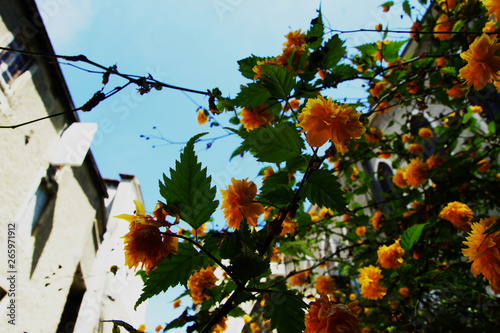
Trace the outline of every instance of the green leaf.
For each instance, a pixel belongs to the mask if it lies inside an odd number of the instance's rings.
[[[399,52],[402,46],[406,44],[409,40],[404,40],[402,41],[391,41],[391,42],[387,44],[383,44],[382,53],[384,59],[388,62],[392,62],[396,61],[399,57]]]
[[[235,278],[241,281],[247,281],[251,279],[256,278],[260,276],[265,273],[271,274],[270,267],[270,263],[269,259],[263,259],[256,254],[247,252],[248,253],[241,253],[235,256],[231,260],[231,264],[228,268],[229,270]]]
[[[327,85],[331,83],[337,83],[353,77],[354,76],[359,74],[359,71],[357,69],[350,65],[345,64],[341,64],[336,66],[332,69],[332,73],[328,74],[325,79]]]
[[[195,272],[208,265],[209,263],[206,256],[201,254],[193,248],[193,246],[185,242],[181,242],[179,245],[177,254],[171,254],[158,264],[157,268],[150,272],[143,288],[141,294],[134,307],[135,308],[143,302],[151,297],[179,284],[186,284],[190,276]]]
[[[253,71],[253,67],[257,65],[257,61],[262,61],[266,59],[267,58],[259,57],[253,55],[252,56],[242,59],[237,62],[239,66],[239,70],[242,74],[245,77],[249,79],[254,80],[254,77],[256,73]]]
[[[249,149],[260,162],[279,163],[298,156],[301,155],[301,151],[304,147],[304,142],[295,126],[290,123],[282,123],[273,127],[268,125],[262,126],[252,131],[241,131],[237,132],[244,140],[243,145]]]
[[[492,121],[488,123],[488,135],[494,135],[496,131],[496,126],[495,122]]]
[[[458,20],[454,25],[452,31],[455,32],[460,32],[463,28],[465,24],[464,20]]]
[[[170,179],[163,174],[164,183],[160,183],[160,194],[167,200],[167,207],[176,207],[179,212],[179,217],[195,229],[199,228],[203,224],[209,219],[218,206],[219,201],[215,200],[216,188],[211,186],[211,177],[207,176],[207,172],[206,168],[202,169],[201,164],[197,162],[197,157],[194,151],[194,142],[199,138],[207,133],[202,133],[195,136],[189,140],[180,156],[180,161],[176,161],[175,170],[170,168]]]
[[[246,86],[242,86],[240,91],[234,100],[235,104],[247,108],[252,109],[263,104],[267,102],[267,101],[271,96],[270,92],[260,83],[250,83]]]
[[[270,192],[271,191],[281,187],[288,187],[289,180],[288,175],[288,173],[284,171],[280,171],[280,172],[274,174],[268,177],[264,180],[263,185],[260,190],[261,194]]]
[[[456,77],[458,75],[457,71],[455,67],[443,67],[445,68],[441,68],[440,71],[443,75],[444,74],[450,75]]]
[[[259,196],[258,200],[270,205],[280,208],[285,208],[288,206],[295,196],[295,192],[289,188],[283,187],[279,187],[274,190],[264,193]]]
[[[306,37],[306,41],[308,44],[309,48],[314,49],[318,49],[321,45],[323,40],[324,28],[321,10],[319,10],[318,15],[318,17],[314,18],[311,22],[311,27],[309,31],[307,32]]]
[[[394,2],[392,1],[388,1],[386,2],[381,5],[381,7],[384,6],[389,7],[389,8],[394,5]]]
[[[363,44],[356,47],[356,49],[357,49],[364,54],[368,55],[369,56],[373,55],[374,53],[378,51],[378,46],[375,44],[377,43],[366,43],[368,44]]]
[[[305,314],[304,310],[307,306],[303,302],[289,294],[277,292],[271,292],[266,300],[266,304],[263,310],[264,318],[271,319],[271,325],[272,329],[277,329],[278,333],[301,333],[305,328],[304,318]]]
[[[336,176],[331,172],[327,170],[315,170],[309,177],[303,188],[306,196],[312,203],[317,205],[320,207],[326,207],[340,213],[344,212],[346,204],[343,192]]]
[[[333,67],[343,58],[346,53],[346,48],[343,41],[339,38],[338,33],[329,39],[325,44],[322,50],[324,53],[324,57],[322,63],[322,69],[329,69]]]
[[[292,241],[284,242],[280,245],[279,251],[286,255],[288,255],[300,258],[304,256],[305,255],[316,259],[316,257],[309,247],[306,243],[300,240],[296,240]]]
[[[408,0],[406,0],[404,1],[402,6],[404,11],[410,18],[410,19],[412,18],[411,15],[411,8],[410,4]]]
[[[277,66],[271,65],[262,65],[260,80],[263,86],[267,88],[272,97],[280,99],[287,99],[290,93],[294,86],[295,82],[294,76],[290,71],[285,68]]]
[[[408,251],[417,243],[420,238],[423,231],[427,223],[423,223],[425,224],[418,224],[411,227],[404,231],[401,237],[401,246],[404,250]]]

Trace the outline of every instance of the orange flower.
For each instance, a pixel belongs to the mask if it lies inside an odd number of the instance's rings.
[[[142,324],[136,329],[140,332],[145,332],[146,328],[144,324]]]
[[[409,289],[406,287],[402,287],[399,289],[399,293],[405,298],[407,298],[409,295]]]
[[[364,137],[367,142],[372,143],[378,143],[383,136],[383,134],[381,130],[376,128],[373,128],[373,127],[368,130],[370,131],[366,131]]]
[[[305,41],[306,36],[304,32],[303,34],[300,29],[294,32],[290,32],[285,36],[287,40],[283,45],[286,47],[290,47],[295,46],[300,48],[306,44],[306,39]]]
[[[407,184],[414,187],[417,187],[427,180],[428,171],[429,169],[427,163],[421,161],[420,158],[410,160],[410,165],[407,166],[406,171],[403,175]]]
[[[377,263],[382,267],[386,269],[397,268],[401,267],[404,263],[402,258],[404,254],[404,249],[400,246],[398,238],[395,243],[389,246],[383,245],[379,247],[377,251],[378,259]]]
[[[225,218],[228,222],[229,228],[238,229],[243,218],[245,218],[248,225],[255,227],[259,216],[264,213],[264,209],[261,204],[253,201],[257,193],[257,186],[252,181],[248,181],[248,179],[238,180],[232,179],[232,185],[229,185],[226,190],[221,190],[223,201],[221,208],[223,209]]]
[[[421,137],[425,140],[429,140],[433,138],[433,133],[431,129],[427,128],[420,128],[418,134]]]
[[[489,169],[489,161],[485,159],[483,159],[476,164],[480,167],[478,167],[478,172],[482,173],[486,173]]]
[[[410,94],[416,94],[419,90],[419,85],[417,81],[415,80],[414,80],[407,83],[407,89]]]
[[[195,231],[194,227],[191,232],[194,237],[199,236],[203,236],[207,228],[206,227],[206,223],[202,225]]]
[[[311,222],[317,222],[321,219],[320,218],[317,212],[315,211],[311,211],[307,213],[311,216]]]
[[[438,166],[443,164],[446,161],[442,158],[440,158],[440,154],[439,152],[437,153],[432,155],[427,159],[427,163],[429,167],[429,169],[433,169]]]
[[[307,281],[309,273],[309,271],[304,271],[293,275],[289,277],[290,283],[295,286],[300,286],[304,285]]]
[[[450,21],[448,15],[444,14],[442,14],[438,19],[435,26],[434,31],[435,32],[434,37],[439,39],[444,40],[450,39],[452,35],[448,32],[451,32],[455,24],[455,21]]]
[[[277,58],[271,58],[260,61],[257,61],[257,65],[255,65],[252,69],[252,70],[255,74],[254,76],[254,80],[258,80],[262,74],[262,66],[264,65],[281,66],[281,64]]]
[[[484,276],[483,280],[488,280],[493,290],[500,290],[500,230],[488,235],[484,233],[489,227],[493,220],[480,219],[480,223],[472,223],[472,229],[469,235],[463,243],[467,248],[462,249],[463,255],[467,257],[469,262],[473,262],[471,268],[472,273],[476,278],[480,273]]]
[[[160,331],[163,327],[160,325],[158,325],[155,329],[156,332],[160,332]]]
[[[207,300],[211,298],[205,294],[205,290],[214,288],[218,279],[214,274],[216,267],[207,266],[207,268],[203,268],[199,271],[194,273],[188,280],[188,288],[194,304],[200,304]]]
[[[227,330],[228,326],[227,328],[226,320],[227,322],[227,317],[223,317],[217,324],[212,327],[212,333],[221,333]]]
[[[292,236],[295,232],[296,222],[295,222],[287,215],[285,219],[282,224],[282,230],[280,234],[280,236],[284,236],[287,234],[292,234]]]
[[[420,144],[414,143],[412,145],[411,143],[408,150],[410,154],[418,155],[423,154],[423,148]]]
[[[421,22],[419,21],[414,21],[410,30],[410,35],[412,38],[417,40],[418,39],[423,28]]]
[[[265,169],[264,172],[263,180],[264,180],[271,176],[275,174],[275,173],[272,167],[269,167]]]
[[[129,231],[124,237],[125,264],[130,268],[138,267],[141,263],[141,269],[145,269],[147,274],[151,271],[156,268],[157,264],[171,253],[177,254],[178,242],[178,238],[168,235],[172,234],[168,228],[162,236],[158,227],[166,225],[167,221],[156,220],[151,216],[146,214],[143,206],[140,201],[135,200],[136,210],[136,215],[122,214],[114,217],[124,219],[130,222]],[[157,206],[157,209],[161,209],[161,206]],[[160,213],[154,214],[160,216]],[[164,220],[165,215],[162,215]]]
[[[380,224],[383,219],[384,219],[384,215],[381,211],[377,211],[373,216],[371,219],[371,222],[375,230],[377,230],[380,228]]]
[[[439,214],[440,218],[450,221],[458,230],[465,231],[470,231],[470,224],[473,218],[473,214],[471,209],[465,204],[454,201],[456,202],[451,202],[444,208],[443,208]]]
[[[491,17],[491,16],[495,16],[495,19],[498,20],[500,19],[500,3],[496,0],[482,0],[483,4],[487,10],[487,15]]]
[[[387,289],[379,284],[380,279],[383,278],[380,267],[370,266],[359,269],[359,273],[358,280],[361,285],[361,293],[364,298],[375,300],[383,298],[386,294]]]
[[[180,299],[176,299],[173,303],[173,307],[176,308],[177,308],[181,305],[181,301]]]
[[[487,22],[486,23],[484,27],[483,26],[482,32],[487,33],[490,37],[491,38],[496,38],[499,36],[496,34],[492,34],[496,31],[496,27],[495,26],[497,22],[497,20],[491,20]]]
[[[330,276],[318,276],[315,282],[315,287],[317,291],[321,294],[332,294],[335,290],[335,283],[332,277]]]
[[[320,210],[319,215],[322,219],[327,219],[333,217],[333,211],[331,209],[324,207]]]
[[[385,83],[383,82],[376,82],[378,83],[374,84],[372,88],[370,88],[370,94],[374,97],[380,98],[380,93],[384,90],[385,86]]]
[[[406,168],[399,168],[396,173],[393,177],[392,179],[394,184],[399,187],[402,188],[407,187],[408,185],[404,176],[404,174],[406,170]]]
[[[382,114],[389,112],[392,107],[387,101],[384,100],[379,103],[378,104],[375,110],[376,110],[377,113]]]
[[[463,85],[461,84],[455,84],[451,89],[447,89],[446,91],[449,97],[453,99],[463,98],[465,96],[466,92]]]
[[[379,149],[378,152],[380,158],[382,158],[387,159],[391,157],[392,153],[389,151],[383,151]]]
[[[274,245],[272,255],[270,259],[271,262],[275,262],[279,263],[281,261],[279,248],[278,245]]]
[[[208,121],[208,117],[204,110],[200,109],[198,109],[197,112],[197,120],[199,125],[203,125],[204,124]]]
[[[390,7],[386,5],[383,5],[381,6],[384,12],[388,12]]]
[[[348,305],[340,304],[335,305],[330,301],[326,295],[321,295],[308,305],[311,306],[305,316],[305,324],[306,328],[304,333],[362,333],[363,328],[357,316],[361,311],[357,301],[349,303]]]
[[[484,33],[483,35],[476,38],[470,46],[468,50],[460,54],[460,55],[468,64],[459,70],[459,77],[466,80],[465,81],[468,87],[474,86],[474,89],[479,90],[483,89],[487,83],[500,80],[500,76],[498,73],[500,70],[500,57],[495,55],[496,52],[500,50],[500,44],[498,43],[496,38],[491,37]]]
[[[378,24],[375,26],[375,30],[380,32],[381,30],[382,32],[382,24]]]
[[[252,330],[252,333],[255,333],[260,332],[260,329],[257,323],[256,322],[252,322],[250,325],[250,329]]]
[[[442,68],[445,67],[448,61],[449,60],[445,57],[438,57],[440,58],[436,58],[435,61],[438,68]]]
[[[405,143],[409,142],[409,136],[406,134],[404,134],[402,138],[402,141]]]
[[[439,3],[443,11],[451,11],[455,8],[456,4],[455,0],[440,0]]]
[[[358,226],[356,229],[355,233],[360,237],[364,236],[364,235],[366,231],[366,227],[364,226]]]
[[[346,143],[349,143],[353,139],[359,139],[365,130],[364,126],[359,120],[360,114],[350,107],[337,104],[330,99],[326,99],[320,96],[317,98],[308,100],[298,119],[300,123],[296,126],[299,126],[303,128],[301,132],[307,132],[306,137],[308,144],[312,147],[320,147],[331,139],[335,145],[336,149],[343,153],[347,151]]]
[[[359,179],[359,173],[356,167],[354,165],[352,171],[350,178],[351,180],[355,181]]]
[[[267,109],[267,105],[265,104],[258,107],[254,108],[250,111],[243,107],[241,111],[241,115],[242,117],[241,122],[246,130],[248,131],[256,129],[263,125],[267,124],[271,124],[273,117]]]

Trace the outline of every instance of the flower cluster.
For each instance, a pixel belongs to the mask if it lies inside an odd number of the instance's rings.
[[[221,190],[223,201],[221,208],[223,209],[225,218],[228,222],[229,228],[238,229],[241,222],[245,217],[247,224],[255,227],[259,216],[264,213],[264,208],[260,203],[254,202],[255,197],[257,193],[257,185],[248,179],[238,180],[232,179],[232,185],[227,186],[226,190]]]
[[[421,161],[419,157],[414,159],[411,159],[409,164],[405,167],[398,169],[396,173],[393,177],[393,181],[396,186],[403,188],[409,186],[415,187],[419,186],[427,180],[428,170],[429,172],[429,167],[426,162]]]
[[[458,230],[465,231],[470,231],[470,224],[473,218],[473,214],[471,209],[465,204],[458,202],[450,202],[447,206],[443,208],[439,214],[440,218],[450,221]]]
[[[333,304],[326,295],[320,295],[320,297],[311,302],[309,310],[305,317],[305,322],[306,328],[304,333],[321,333],[325,332],[334,333],[342,333],[346,332],[353,333],[362,333],[363,328],[358,317],[358,315],[361,311],[357,301],[350,303],[346,305],[342,304]]]
[[[359,139],[365,131],[363,124],[359,120],[360,114],[352,108],[347,106],[337,104],[330,99],[326,99],[321,96],[314,98],[308,100],[298,119],[300,124],[296,125],[302,127],[302,132],[306,132],[306,140],[311,147],[320,147],[326,143],[330,138],[334,144],[336,149],[343,153],[347,152],[347,145],[353,139]]]
[[[379,247],[377,251],[378,259],[377,264],[378,262],[382,268],[389,269],[398,268],[404,265],[402,258],[404,254],[404,249],[400,245],[400,240],[398,239],[393,244],[389,246],[383,245]]]
[[[124,237],[125,264],[130,268],[134,268],[140,266],[141,269],[145,269],[147,274],[156,268],[157,264],[172,253],[176,255],[178,247],[178,238],[173,235],[167,227],[173,225],[165,221],[167,214],[163,209],[161,204],[157,205],[154,212],[154,217],[146,214],[142,203],[138,200],[134,200],[136,211],[135,215],[123,214],[114,217],[123,219],[129,222],[129,231]],[[161,227],[166,227],[166,231],[162,233],[159,229]]]
[[[190,290],[190,294],[193,300],[194,304],[200,304],[207,300],[211,298],[205,294],[205,290],[214,288],[218,279],[214,274],[216,267],[207,266],[207,268],[203,268],[199,271],[194,273],[188,280],[188,289]]]
[[[381,269],[372,265],[367,267],[363,267],[359,269],[359,273],[358,280],[361,285],[361,293],[365,298],[374,300],[381,299],[386,295],[387,289],[379,284],[379,282],[383,277],[381,273]]]

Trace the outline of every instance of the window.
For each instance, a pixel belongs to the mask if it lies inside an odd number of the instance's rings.
[[[3,81],[9,86],[13,80],[25,71],[28,67],[31,61],[29,57],[24,54],[18,52],[3,50],[0,54],[0,70]],[[19,50],[25,50],[25,46],[20,38],[17,38],[8,45],[8,48]]]

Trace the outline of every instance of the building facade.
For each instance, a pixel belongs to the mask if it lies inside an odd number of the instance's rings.
[[[0,284],[1,332],[101,332],[105,326],[99,320],[119,318],[138,325],[144,322],[145,308],[133,313],[133,305],[141,289],[141,279],[124,267],[123,242],[120,238],[126,231],[127,225],[120,224],[109,217],[121,213],[134,213],[133,200],[143,200],[136,177],[123,175],[121,181],[106,181],[101,177],[91,153],[88,148],[96,129],[95,124],[80,124],[58,63],[54,58],[30,55],[29,53],[55,54],[34,1],[30,0],[9,1],[0,0],[0,46],[29,52],[23,53],[0,49],[0,153],[3,158],[0,168],[2,183],[0,190]],[[16,125],[47,116],[54,117],[17,127]]]

